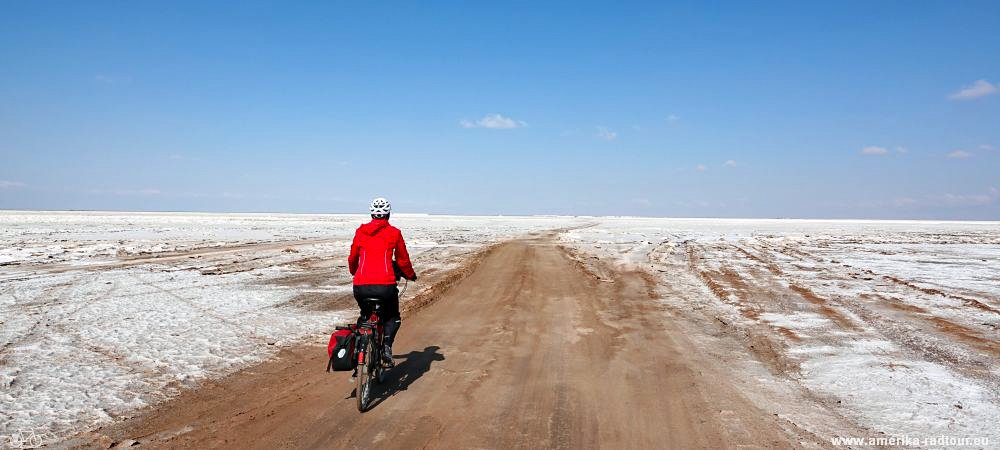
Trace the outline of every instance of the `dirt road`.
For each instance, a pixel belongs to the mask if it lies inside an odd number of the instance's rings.
[[[387,384],[375,391],[376,405],[364,415],[356,410],[349,373],[325,373],[325,348],[313,346],[286,351],[277,359],[189,393],[139,418],[98,432],[116,441],[132,439],[151,447],[326,448],[583,448],[606,447],[645,448],[779,448],[826,445],[816,437],[752,405],[727,378],[699,362],[699,355],[686,345],[656,301],[650,283],[639,273],[615,273],[610,280],[596,280],[550,240],[512,241],[493,250],[472,273],[431,304],[405,318],[395,349],[396,368],[388,375]]]

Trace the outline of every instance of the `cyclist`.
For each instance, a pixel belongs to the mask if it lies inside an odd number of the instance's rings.
[[[370,211],[372,220],[360,226],[355,233],[348,261],[350,272],[353,276],[353,292],[361,310],[358,325],[373,314],[368,304],[361,302],[366,298],[376,298],[382,301],[379,313],[385,332],[383,357],[388,365],[392,365],[392,345],[396,333],[400,326],[399,297],[395,267],[398,267],[403,277],[413,281],[417,280],[400,230],[388,224],[391,209],[389,201],[383,198],[376,198],[371,202]]]

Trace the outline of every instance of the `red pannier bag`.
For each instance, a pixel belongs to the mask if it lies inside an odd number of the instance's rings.
[[[328,346],[328,352],[329,360],[327,370],[341,371],[352,370],[356,367],[355,348],[356,334],[354,330],[355,326],[345,328],[338,327],[336,331],[332,333]]]

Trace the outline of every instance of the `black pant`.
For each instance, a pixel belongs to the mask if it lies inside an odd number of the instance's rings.
[[[380,321],[384,324],[385,337],[383,342],[391,347],[395,336],[400,326],[401,319],[399,309],[399,291],[395,284],[388,285],[357,285],[353,286],[355,298],[361,311],[358,321],[358,325],[371,317],[373,306],[361,300],[368,298],[376,298],[382,301],[378,312]]]

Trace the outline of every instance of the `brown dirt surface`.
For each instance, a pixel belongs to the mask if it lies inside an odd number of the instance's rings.
[[[194,390],[134,418],[95,431],[76,441],[86,447],[136,441],[144,448],[692,448],[774,448],[829,447],[825,441],[752,404],[729,375],[704,362],[659,303],[648,279],[638,272],[614,272],[610,280],[596,280],[565,252],[546,238],[505,243],[486,252],[460,276],[447,278],[440,289],[430,291],[407,313],[394,349],[396,366],[374,392],[375,404],[368,412],[358,413],[349,372],[327,373],[325,346],[313,345],[283,350],[277,358]]]

